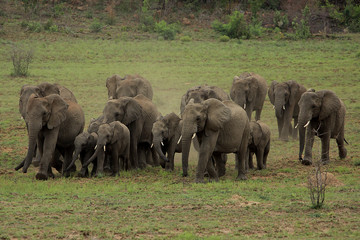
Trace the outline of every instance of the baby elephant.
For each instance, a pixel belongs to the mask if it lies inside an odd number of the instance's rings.
[[[80,160],[82,165],[89,160],[92,155],[93,155],[95,151],[94,149],[96,145],[98,139],[98,135],[94,132],[91,133],[85,132],[80,133],[75,139],[74,143],[75,147],[75,152],[74,152],[72,161],[67,169],[71,169],[80,154]],[[87,177],[88,175],[88,169],[87,167],[83,167],[80,172],[78,176],[81,177]],[[92,170],[91,175],[95,174],[96,166],[96,162],[94,162],[94,165]]]
[[[267,158],[270,148],[270,136],[271,138],[270,128],[264,123],[260,121],[251,121],[250,124],[250,131],[251,129],[250,135],[248,151],[249,153],[249,168],[253,169],[254,167],[252,158],[254,153],[255,153],[257,161],[257,166],[258,170],[265,169],[266,169],[266,164]]]
[[[127,170],[129,166],[130,140],[130,133],[128,129],[125,125],[118,121],[115,121],[110,123],[106,123],[99,126],[97,133],[98,135],[98,139],[95,148],[96,148],[95,152],[87,162],[82,167],[86,167],[97,157],[97,167],[95,176],[103,175],[103,170],[104,164],[105,152],[110,155],[111,162],[112,176],[119,175],[119,158],[121,158],[122,167]]]

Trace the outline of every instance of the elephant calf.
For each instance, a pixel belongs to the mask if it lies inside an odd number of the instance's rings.
[[[249,168],[253,169],[254,168],[253,163],[253,154],[255,153],[257,161],[257,170],[266,169],[266,166],[267,158],[270,148],[270,139],[271,135],[270,128],[264,123],[260,121],[251,121],[250,124],[250,136],[248,149],[249,153]]]

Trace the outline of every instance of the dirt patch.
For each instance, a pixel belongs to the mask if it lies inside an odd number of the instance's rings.
[[[243,197],[239,195],[235,194],[236,195],[232,195],[230,199],[227,201],[230,203],[237,206],[238,207],[244,207],[258,205],[261,203],[253,201],[248,201]]]
[[[322,179],[325,179],[326,176],[326,186],[336,187],[343,186],[345,185],[339,180],[338,180],[334,174],[328,172],[326,173],[322,173]],[[313,183],[314,185],[316,180],[314,176],[311,176],[310,178]],[[309,184],[306,182],[304,183],[302,183],[301,186],[306,186]]]

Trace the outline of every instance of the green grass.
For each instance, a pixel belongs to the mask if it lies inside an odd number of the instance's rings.
[[[34,61],[29,68],[30,76],[26,78],[11,78],[12,64],[9,58],[10,41],[0,39],[0,220],[0,238],[87,239],[91,238],[108,239],[130,238],[183,239],[252,239],[285,238],[298,239],[330,238],[353,239],[359,238],[360,185],[358,160],[360,156],[359,134],[360,110],[360,63],[356,53],[360,51],[360,35],[351,35],[345,39],[294,41],[255,40],[221,43],[216,40],[197,41],[194,35],[191,42],[143,40],[124,41],[120,36],[109,40],[78,38],[66,38],[61,35],[39,34],[30,34],[27,39],[17,41],[34,47]],[[18,111],[19,92],[22,85],[45,82],[57,82],[72,90],[85,113],[87,127],[91,118],[100,115],[107,100],[105,81],[108,76],[116,73],[121,75],[138,73],[150,81],[154,90],[154,102],[163,115],[172,112],[179,113],[180,99],[189,87],[205,83],[218,86],[229,91],[233,77],[244,71],[255,72],[263,76],[269,83],[273,80],[282,81],[293,79],[303,84],[306,88],[331,89],[344,101],[347,108],[346,133],[348,156],[345,160],[339,160],[336,144],[332,139],[330,153],[331,163],[327,168],[336,181],[328,186],[324,208],[316,210],[312,208],[306,185],[307,176],[313,168],[303,166],[297,161],[298,141],[282,142],[277,139],[277,124],[270,101],[266,99],[261,120],[269,125],[272,133],[272,141],[267,170],[261,171],[249,170],[247,181],[237,182],[233,155],[229,157],[226,175],[217,183],[193,184],[197,155],[192,150],[189,179],[181,177],[180,153],[176,155],[175,172],[169,173],[159,168],[150,168],[140,171],[121,172],[121,176],[115,178],[105,177],[98,179],[62,179],[58,173],[55,179],[44,182],[35,181],[36,168],[31,167],[27,175],[12,170],[24,157],[27,150],[27,135],[24,122]],[[320,141],[315,139],[313,156],[320,158]]]

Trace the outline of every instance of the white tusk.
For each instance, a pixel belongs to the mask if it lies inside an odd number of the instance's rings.
[[[104,144],[104,148],[103,146],[104,151],[106,151],[106,148]]]
[[[94,149],[95,151],[97,148],[97,144]]]
[[[152,149],[154,144],[152,142],[151,147]]]
[[[310,121],[308,121],[304,126],[305,129],[310,123]]]
[[[24,119],[22,115],[21,117],[22,121]]]
[[[295,128],[299,127],[298,126],[298,124],[296,124]]]
[[[283,110],[285,110],[285,105],[283,105]]]
[[[164,146],[163,142],[161,140],[161,145]]]
[[[246,109],[246,102],[244,105],[244,109]]]
[[[182,135],[181,135],[177,143],[178,144],[179,144],[182,138]]]
[[[194,139],[196,135],[196,133],[194,133],[192,137],[192,139]]]
[[[113,96],[111,96],[110,95],[109,100],[112,100],[113,98]]]
[[[273,105],[273,109],[275,109],[275,105]]]

